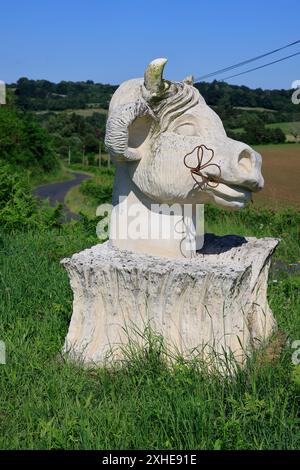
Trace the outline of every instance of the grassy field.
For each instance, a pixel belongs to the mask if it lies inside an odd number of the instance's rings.
[[[108,111],[102,108],[96,107],[95,108],[91,107],[92,108],[75,109],[71,109],[60,111],[51,111],[52,114],[53,113],[58,114],[62,113],[73,114],[77,114],[84,117],[88,117],[93,115],[93,113],[107,114],[109,112]],[[37,111],[34,113],[40,115],[47,114],[50,112],[50,111],[46,110],[44,111]]]
[[[83,214],[90,218],[94,218],[96,214],[96,210],[101,201],[99,199],[99,194],[92,194],[94,193],[85,194],[82,190],[82,186],[75,186],[68,192],[65,198],[65,203],[68,208],[71,212],[79,214]],[[106,165],[100,168],[96,167],[83,167],[79,165],[72,165],[71,167],[73,171],[83,171],[91,175],[93,181],[96,186],[102,187],[109,183],[109,193],[112,192],[114,176],[113,178],[114,170],[107,170]],[[112,173],[111,175],[107,176],[107,171]]]
[[[286,134],[290,134],[290,130],[294,127],[298,129],[300,128],[300,122],[295,121],[293,122],[282,122],[270,124],[267,124],[266,127],[271,128],[281,128],[284,133]]]
[[[67,168],[63,167],[57,170],[56,170],[49,173],[45,173],[35,174],[30,176],[30,182],[33,187],[36,187],[40,185],[49,183],[60,182],[70,180],[74,178],[72,174],[69,172]]]
[[[294,142],[299,142],[300,128],[300,123],[299,121],[295,121],[293,122],[281,122],[277,123],[269,124],[266,125],[267,128],[279,128],[283,131],[286,136],[286,140],[289,142],[296,143]],[[298,141],[296,138],[292,133],[294,129],[296,129],[298,133]]]
[[[300,131],[300,123],[299,121],[295,121],[293,122],[281,122],[269,124],[265,124],[267,128],[280,128],[284,133],[286,137],[287,142],[290,143],[295,143],[297,142],[295,137],[291,133],[293,129],[297,129],[299,135]],[[232,132],[239,133],[243,132],[246,130],[242,127],[238,128],[232,129]]]
[[[94,218],[96,215],[96,211],[98,204],[96,201],[88,197],[81,193],[79,185],[73,187],[67,194],[65,198],[65,203],[69,210],[73,213],[78,214],[82,213],[90,218]]]
[[[97,203],[93,195],[98,194],[96,185],[88,183],[88,196],[75,187],[67,196],[73,211],[84,211],[90,218],[47,230],[0,232],[0,340],[6,343],[7,363],[0,366],[0,449],[216,449],[300,449],[300,366],[292,363],[293,341],[300,339],[300,279],[293,267],[300,265],[300,213],[289,203],[287,208],[273,212],[265,208],[255,208],[265,200],[258,201],[248,209],[240,212],[226,212],[207,205],[205,230],[219,235],[232,234],[263,237],[274,236],[281,238],[269,279],[268,299],[278,323],[279,332],[267,347],[253,356],[244,370],[239,370],[236,376],[227,378],[208,374],[204,366],[197,361],[187,364],[180,358],[169,368],[164,362],[164,347],[161,338],[149,335],[147,349],[130,349],[123,362],[116,363],[112,368],[83,369],[64,361],[60,353],[72,314],[72,293],[66,272],[60,264],[61,259],[97,243],[95,232],[97,220],[93,219]],[[296,191],[295,168],[299,159],[299,145],[258,147],[263,154],[265,177],[281,182],[283,189],[290,177]],[[107,172],[109,185],[113,179],[112,170],[89,168],[95,182],[101,183]],[[279,178],[285,168],[291,168],[285,181]],[[275,201],[268,198],[269,205],[276,206]],[[278,269],[279,262],[285,269]]]
[[[247,111],[251,111],[266,112],[277,113],[277,111],[276,110],[260,107],[249,107],[235,106],[234,109],[244,110]]]
[[[61,228],[43,232],[1,234],[0,280],[2,294],[0,300],[0,338],[7,343],[7,365],[0,365],[0,449],[295,449],[300,447],[299,417],[300,367],[292,364],[290,344],[286,343],[281,353],[275,342],[262,354],[255,356],[244,371],[240,371],[236,377],[226,379],[216,376],[209,376],[200,363],[195,362],[188,365],[179,360],[172,368],[166,367],[163,360],[161,343],[150,337],[147,350],[129,354],[124,363],[116,364],[112,369],[84,370],[64,362],[60,354],[72,312],[72,295],[66,272],[59,264],[60,259],[97,243],[94,233],[95,227],[74,223]],[[280,328],[292,341],[300,338],[300,278],[276,275],[276,279],[270,277],[269,299]],[[253,223],[247,225],[219,218],[209,227],[219,233],[232,232],[249,234],[249,225],[255,231]],[[284,252],[279,251],[277,256],[293,260],[296,240],[290,240]],[[265,228],[259,235],[267,234],[269,229]]]

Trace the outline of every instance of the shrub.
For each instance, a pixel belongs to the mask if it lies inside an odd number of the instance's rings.
[[[23,174],[18,171],[11,166],[0,160],[0,220],[1,228],[5,230],[12,230],[37,227],[41,229],[59,224],[60,212],[60,205],[55,208],[51,208],[48,204],[44,203],[39,204],[32,194],[31,187],[28,182],[28,178]]]
[[[103,168],[97,170],[94,177],[90,180],[86,180],[81,184],[80,191],[86,196],[90,197],[96,201],[100,204],[106,202],[110,202],[112,197],[113,186],[114,176],[114,169],[112,168],[103,167]]]

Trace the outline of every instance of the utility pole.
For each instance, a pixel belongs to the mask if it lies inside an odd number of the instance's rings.
[[[110,160],[110,155],[108,152],[107,156],[108,155],[107,163],[107,167],[110,168],[111,161]],[[107,123],[107,119],[108,115],[106,115],[106,125]]]
[[[85,147],[83,144],[82,151],[82,166],[85,166]]]
[[[98,161],[99,165],[99,169],[101,166],[101,140],[99,143],[99,163]]]
[[[70,167],[71,163],[71,148],[69,145],[68,154],[68,164]]]
[[[0,80],[0,108],[1,106],[6,104],[6,86],[4,81]]]

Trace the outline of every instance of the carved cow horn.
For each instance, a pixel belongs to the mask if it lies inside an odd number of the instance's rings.
[[[167,62],[167,58],[159,58],[152,61],[148,66],[145,72],[144,77],[144,85],[146,89],[152,96],[154,95],[158,96],[161,94],[163,94],[166,88],[165,84],[167,84],[163,78],[163,73],[164,67]]]
[[[152,61],[148,66],[145,72],[144,77],[144,84],[142,87],[142,94],[144,98],[150,105],[158,102],[169,97],[172,94],[176,93],[176,88],[170,81],[163,79],[163,73],[164,67],[168,60],[164,58],[160,58]]]
[[[129,103],[118,108],[112,113],[107,122],[106,127],[105,144],[106,148],[111,155],[116,157],[119,156],[123,156],[130,160],[139,160],[140,158],[139,152],[133,149],[129,150],[128,147],[128,136],[129,138],[128,128],[133,121],[138,117],[142,116],[149,112],[149,108],[145,102],[141,100],[138,100],[134,103]]]
[[[148,114],[156,119],[155,115],[151,109],[151,105],[167,97],[174,92],[170,82],[163,79],[162,75],[164,67],[167,61],[164,57],[152,61],[148,66],[144,75],[144,83],[141,89],[141,98],[136,101],[119,107],[110,115],[106,125],[105,145],[109,153],[114,157],[122,156],[130,160],[139,160],[140,156],[138,150],[132,149],[128,149],[128,139],[129,135],[128,128],[136,118]]]

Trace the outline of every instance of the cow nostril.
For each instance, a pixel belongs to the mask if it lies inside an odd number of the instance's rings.
[[[249,173],[252,171],[253,163],[253,157],[251,153],[248,149],[244,149],[239,155],[238,160],[238,164],[245,172]]]

